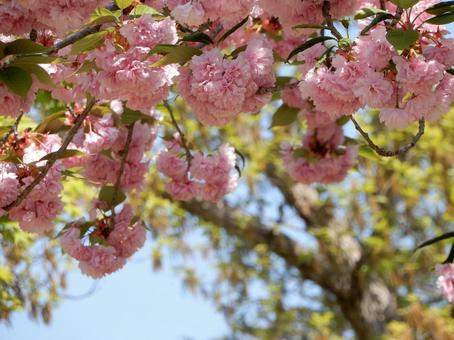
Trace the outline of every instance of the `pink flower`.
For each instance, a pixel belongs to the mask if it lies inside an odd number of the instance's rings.
[[[226,144],[222,144],[217,154],[209,156],[204,156],[200,154],[195,155],[190,170],[193,177],[200,180],[204,180],[208,182],[225,182],[226,177],[228,177],[230,172],[235,166],[236,157],[234,148]]]
[[[178,5],[171,11],[171,15],[175,18],[175,20],[182,24],[190,26],[198,26],[204,23],[205,19],[204,20],[205,13],[204,9],[198,1],[191,1],[184,4]]]
[[[69,1],[65,0],[42,0],[38,1],[32,0],[17,0],[16,2],[25,9],[29,11],[32,16],[39,24],[57,32],[61,36],[70,31],[78,28],[83,25],[92,12],[98,7],[107,5],[110,2],[106,0],[96,0],[92,1],[78,0],[73,0]]]
[[[80,231],[76,222],[75,226],[68,229],[60,236],[60,243],[62,250],[75,259],[81,261],[88,261],[91,255],[89,251],[87,246],[85,246],[81,243],[80,236]]]
[[[4,84],[0,83],[0,116],[17,117],[22,112],[28,112],[35,98],[35,89],[31,89],[28,94],[25,100],[18,95],[10,91]]]
[[[17,197],[19,193],[19,183],[16,175],[17,169],[15,165],[10,163],[2,162],[0,164],[0,215],[2,215],[2,211],[1,208],[6,206],[13,202]]]
[[[333,74],[325,68],[320,68],[316,71],[312,70],[308,72],[304,80],[300,83],[299,88],[303,98],[309,98],[314,102],[316,110],[328,113],[332,119],[336,119],[345,115],[349,115],[357,111],[361,106],[358,100],[354,95],[352,91],[352,86],[347,83],[343,77],[339,77],[339,74]]]
[[[418,119],[412,114],[408,112],[408,110],[397,108],[385,108],[380,111],[380,121],[386,125],[386,127],[394,129],[403,129]]]
[[[272,70],[273,61],[271,48],[261,39],[254,39],[249,42],[248,48],[234,60],[224,59],[220,50],[215,48],[199,56],[194,56],[189,67],[182,67],[179,85],[179,91],[183,97],[193,109],[200,122],[209,125],[225,125],[241,112],[256,112],[270,100],[270,94],[258,94],[259,87],[268,87],[274,85],[274,76]]]
[[[404,90],[416,93],[420,93],[426,91],[431,91],[433,87],[439,84],[443,78],[444,74],[444,69],[443,65],[434,60],[425,61],[423,58],[412,58],[409,60],[402,57],[394,57],[393,60],[396,65],[397,73],[396,80],[403,86]]]
[[[435,60],[441,64],[445,65],[448,68],[454,66],[454,39],[450,38],[446,39],[442,39],[440,45],[435,45],[429,46],[423,50],[423,54],[426,60]]]
[[[295,35],[302,31],[293,30],[292,27],[303,22],[311,24],[317,24],[323,21],[322,8],[323,0],[307,0],[303,1],[297,0],[283,0],[279,1],[271,0],[260,0],[260,4],[267,14],[278,17],[286,33],[289,34]],[[360,7],[356,0],[334,0],[329,2],[331,3],[331,13],[334,18],[339,18],[350,15]]]
[[[392,83],[384,78],[383,73],[371,71],[366,73],[363,77],[359,77],[355,83],[353,91],[354,95],[358,97],[362,105],[367,106],[371,108],[380,108],[385,106],[389,104],[391,98],[394,93],[394,88]]]
[[[303,139],[303,145],[296,148],[288,144],[283,144],[282,151],[284,166],[292,178],[299,182],[307,184],[318,182],[328,184],[342,181],[347,174],[349,169],[354,165],[357,153],[357,149],[353,146],[349,146],[344,150],[338,148],[343,141],[342,129],[334,123],[317,129],[309,130]]]
[[[187,175],[187,162],[180,158],[178,155],[181,151],[181,147],[176,144],[174,146],[159,153],[156,158],[156,164],[158,171],[166,176],[171,178],[177,180],[185,179]]]
[[[136,47],[136,46],[152,48],[158,44],[175,44],[178,39],[176,31],[176,26],[174,21],[168,17],[161,21],[155,21],[149,14],[145,14],[137,19],[128,21],[120,30],[121,34],[126,37],[128,41],[132,46]]]
[[[370,31],[368,35],[360,36],[356,41],[356,45],[354,49],[358,54],[360,62],[367,64],[374,69],[380,70],[386,67],[392,59],[397,53],[390,43],[385,39],[386,31],[384,27],[380,26],[376,26],[373,30]]]
[[[116,180],[119,169],[120,166],[118,162],[103,155],[97,154],[98,155],[89,156],[85,157],[83,164],[83,169],[82,173],[88,180],[96,184],[103,185],[103,184],[114,183]]]
[[[91,153],[95,153],[112,148],[116,145],[116,142],[120,134],[120,130],[116,127],[115,127],[113,119],[111,115],[107,114],[100,118],[89,117],[88,122],[90,125],[90,132],[83,134],[83,141],[81,147]]]
[[[170,87],[173,83],[173,78],[178,75],[177,66],[174,64],[161,67],[152,67],[153,63],[160,58],[157,56],[147,57],[149,49],[144,47],[134,47],[123,53],[116,54],[113,58],[109,54],[107,63],[99,61],[99,64],[105,66],[104,70],[99,72],[95,79],[96,86],[93,88],[98,98],[109,100],[121,99],[128,102],[128,107],[135,110],[139,110],[147,114],[153,112],[153,107],[162,100],[167,97]],[[96,54],[92,54],[89,58],[95,58]],[[107,45],[112,44],[108,41]]]
[[[437,282],[438,287],[441,292],[450,303],[454,304],[454,264],[448,263],[441,265],[437,265],[436,269],[438,277]]]
[[[20,205],[11,209],[9,213],[9,217],[14,220],[19,222],[21,228],[26,231],[41,234],[51,231],[53,228],[53,221],[61,211],[64,208],[60,198],[60,193],[62,189],[61,180],[61,166],[55,165],[50,170],[44,179],[37,185]],[[22,192],[34,179],[34,177],[30,176],[22,179],[23,184],[20,189]]]
[[[184,201],[188,201],[194,198],[197,194],[198,188],[196,183],[192,181],[188,180],[183,180],[179,181],[175,180],[171,180],[171,181],[167,183],[165,187],[167,192],[172,195],[172,197],[178,200]]]
[[[85,261],[80,261],[79,266],[80,270],[85,274],[93,278],[101,278],[107,274],[110,274],[120,269],[125,265],[126,259],[118,256],[114,247],[110,246],[95,245],[86,248],[87,253],[88,251],[89,260]]]
[[[115,218],[113,230],[109,235],[107,240],[109,245],[110,245],[116,249],[118,256],[126,258],[131,256],[139,249],[143,246],[146,238],[146,232],[141,222],[131,223],[133,218],[133,212],[130,205],[125,205],[120,213]]]
[[[0,33],[7,35],[18,35],[25,34],[30,32],[33,27],[38,28],[38,26],[35,18],[29,10],[24,8],[15,2],[10,1],[7,3],[3,3],[0,7]]]

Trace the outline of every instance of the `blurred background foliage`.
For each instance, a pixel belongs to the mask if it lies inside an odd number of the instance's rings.
[[[176,98],[173,105],[192,148],[208,153],[227,140],[245,157],[240,188],[216,205],[196,201],[184,203],[175,202],[164,191],[165,180],[151,167],[144,191],[131,194],[129,199],[151,230],[148,244],[151,264],[156,271],[165,266],[176,268],[182,283],[190,294],[199,294],[213,301],[232,327],[228,339],[337,339],[347,338],[374,339],[454,339],[454,309],[443,301],[435,286],[434,266],[446,258],[450,244],[443,242],[415,252],[415,246],[425,240],[454,229],[454,110],[434,124],[429,124],[421,141],[403,157],[387,159],[380,158],[365,146],[350,124],[343,126],[349,141],[360,145],[360,155],[356,166],[345,181],[336,185],[304,185],[293,182],[284,172],[279,151],[282,141],[299,142],[305,128],[303,120],[289,126],[270,129],[271,118],[279,103],[277,98],[258,115],[240,115],[234,123],[220,129],[214,129],[200,125],[180,98]],[[21,231],[17,225],[4,218],[0,221],[0,319],[7,323],[15,311],[25,310],[35,319],[50,323],[52,309],[58,306],[60,296],[66,287],[66,272],[75,268],[58,246],[55,236],[64,224],[86,215],[97,190],[82,179],[71,175],[66,178],[64,192],[65,212],[57,223],[56,231],[47,238],[37,238]],[[364,128],[371,132],[377,144],[393,148],[406,141],[417,128],[413,126],[404,131],[388,131],[379,123],[376,112],[358,114]],[[43,93],[31,115],[36,122],[62,108]],[[162,147],[164,138],[174,133],[170,124],[163,124],[159,137],[150,153],[150,158]],[[30,119],[21,122],[20,130],[36,124]],[[163,109],[164,123],[170,119]],[[10,122],[2,119],[1,126],[7,126]]]

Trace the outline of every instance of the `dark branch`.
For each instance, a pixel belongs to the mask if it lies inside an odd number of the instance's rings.
[[[133,134],[134,128],[135,123],[133,123],[128,126],[128,132],[127,137],[124,148],[122,151],[122,155],[121,160],[119,172],[116,182],[114,186],[112,198],[112,202],[116,202],[116,201],[121,184],[121,180],[124,172],[126,162],[129,151],[130,145],[132,141]],[[115,215],[115,211],[113,206],[112,209],[112,215]]]
[[[99,31],[101,27],[101,25],[97,25],[97,26],[82,28],[81,30],[71,34],[55,44],[51,51],[48,53],[50,54],[55,52],[74,43],[79,40],[91,34],[95,33]],[[115,3],[110,5],[106,6],[107,9],[112,11],[118,9],[117,5]]]
[[[368,133],[364,131],[356,120],[351,116],[350,118],[354,125],[356,129],[363,137],[371,148],[379,155],[385,157],[392,157],[405,154],[407,152],[416,145],[419,140],[424,133],[425,127],[425,120],[420,118],[419,123],[419,128],[417,134],[413,137],[411,141],[403,146],[395,150],[387,150],[380,147],[373,142]]]
[[[295,82],[281,85],[277,85],[272,87],[262,87],[258,89],[257,94],[263,94],[272,93],[284,90],[285,89],[291,89],[295,88],[299,85],[301,81],[300,80]]]
[[[331,9],[330,0],[324,0],[322,8],[323,15],[325,19],[327,25],[333,36],[338,40],[344,39],[343,38],[342,34],[338,31],[333,22],[332,15],[331,17],[330,11]]]
[[[184,149],[186,154],[186,159],[188,164],[187,168],[187,172],[190,169],[192,160],[192,155],[188,146],[187,143],[185,135],[178,124],[175,117],[172,109],[170,105],[167,100],[164,100],[164,105],[168,111],[171,117],[172,123],[175,128],[177,131],[181,140],[181,143]]]

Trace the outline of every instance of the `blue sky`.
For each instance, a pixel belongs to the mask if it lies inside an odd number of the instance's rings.
[[[0,339],[17,340],[119,340],[131,339],[138,340],[158,340],[191,339],[204,340],[218,338],[227,334],[228,328],[221,314],[217,312],[212,304],[200,296],[195,296],[183,290],[180,277],[169,268],[157,273],[152,271],[149,254],[150,244],[148,244],[121,270],[99,281],[96,291],[90,297],[80,300],[62,300],[61,305],[54,310],[53,319],[49,327],[30,320],[26,313],[15,314],[12,327],[0,326]],[[74,270],[69,279],[69,294],[78,295],[90,290],[93,281]]]

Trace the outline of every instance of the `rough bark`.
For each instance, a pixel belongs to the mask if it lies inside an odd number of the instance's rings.
[[[336,249],[336,254],[320,250],[320,254],[313,254],[305,250],[291,238],[282,232],[266,225],[255,217],[245,217],[242,212],[221,204],[194,202],[180,202],[180,206],[192,215],[221,227],[229,234],[240,239],[252,248],[259,244],[266,244],[272,252],[284,260],[287,265],[298,269],[302,280],[310,280],[335,296],[344,316],[350,323],[358,339],[374,339],[384,333],[387,321],[396,318],[396,299],[384,282],[376,278],[365,278],[358,275],[363,257],[360,244],[347,231],[345,227],[340,226],[330,227],[330,247]],[[283,180],[279,183],[275,180],[282,192],[288,203],[295,207],[308,226],[316,229],[318,216],[323,215],[324,220],[322,226],[332,225],[333,221],[328,221],[326,212],[321,214],[322,207],[310,206],[310,197],[313,193],[308,195],[308,191],[300,185],[288,187]]]

